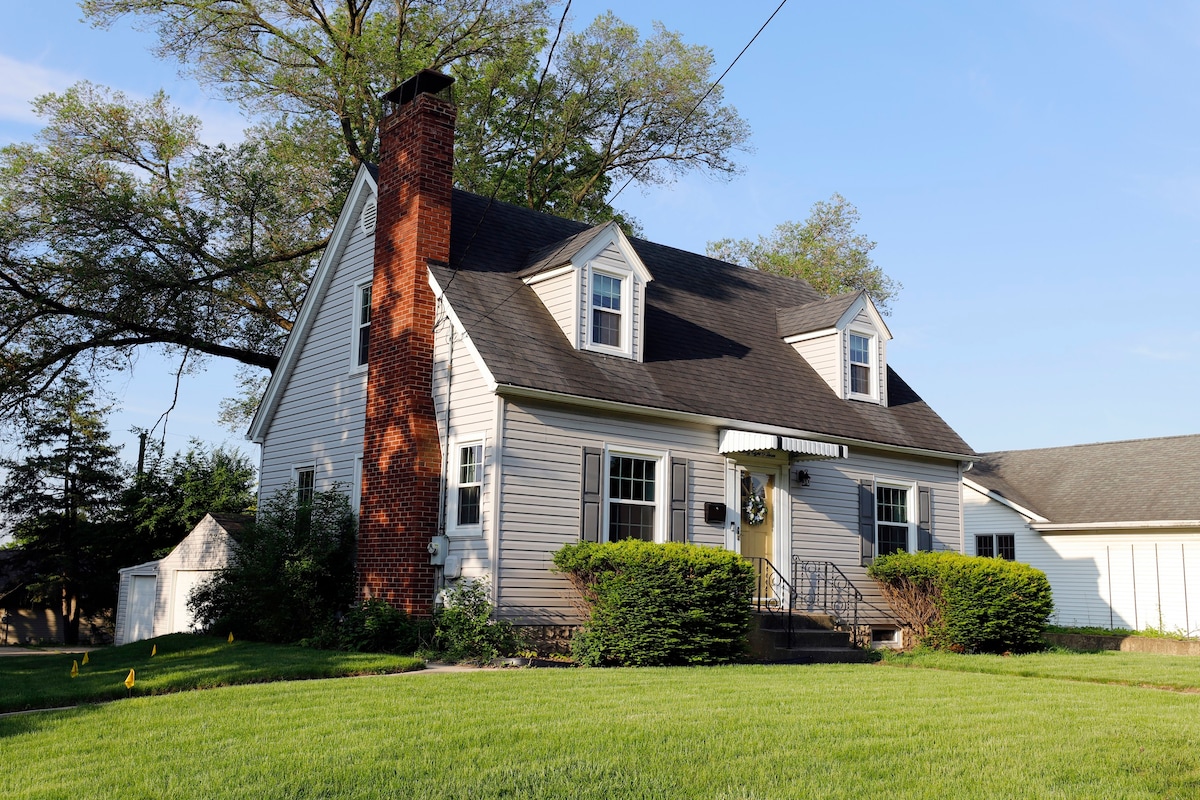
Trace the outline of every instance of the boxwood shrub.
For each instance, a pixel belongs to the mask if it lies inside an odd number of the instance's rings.
[[[934,648],[967,653],[1018,653],[1034,651],[1043,647],[1042,635],[1053,608],[1051,587],[1043,572],[1026,564],[993,558],[967,556],[950,552],[895,553],[876,559],[867,572],[880,584],[883,594],[903,624],[911,630],[920,644]]]
[[[573,652],[580,663],[591,666],[612,665],[646,666],[726,663],[742,659],[747,651],[750,619],[750,602],[754,578],[751,564],[734,553],[719,549],[674,543],[660,544],[629,540],[609,544],[580,543],[566,546],[554,554],[555,569],[566,574],[580,593],[588,620],[573,638]]]

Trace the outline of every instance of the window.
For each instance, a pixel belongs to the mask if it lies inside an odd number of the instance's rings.
[[[483,445],[479,442],[458,446],[457,496],[456,523],[458,527],[478,526],[481,522],[481,495],[483,464]]]
[[[1015,536],[1012,534],[976,535],[976,555],[983,557],[997,557],[1010,561],[1015,560]]]
[[[297,531],[305,532],[309,529],[315,489],[315,467],[304,467],[295,469],[297,510]]]
[[[871,351],[872,338],[851,332],[849,337],[850,345],[850,394],[873,396],[872,386]]]
[[[609,455],[608,503],[608,539],[613,542],[628,539],[638,539],[644,541],[655,541],[656,497],[656,473],[657,459],[620,455]]]
[[[909,539],[911,526],[909,508],[909,489],[886,486],[878,486],[876,492],[876,519],[877,555],[881,556],[896,552],[909,551]]]
[[[591,306],[592,310],[591,329],[591,343],[620,349],[622,345],[622,278],[598,272],[593,272],[591,286]]]
[[[368,363],[369,350],[372,288],[370,283],[358,285],[355,290],[353,341],[352,348],[352,365],[355,370],[365,368]]]

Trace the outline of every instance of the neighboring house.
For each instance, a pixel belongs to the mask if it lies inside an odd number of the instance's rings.
[[[65,630],[60,603],[51,605],[37,601],[28,589],[31,577],[18,549],[0,550],[0,645],[34,644],[48,642],[64,642]],[[79,626],[80,643],[88,644],[108,644],[111,640],[111,608],[91,617],[81,618]]]
[[[194,616],[186,604],[193,589],[227,564],[236,544],[236,538],[244,526],[254,520],[251,515],[223,513],[208,513],[196,526],[168,555],[158,560],[121,569],[115,628],[115,644],[119,645],[176,632],[186,632],[194,629]]]
[[[1140,630],[1149,627],[1194,633],[1200,630],[1200,435],[987,453],[964,476],[964,510],[967,554],[997,556],[1026,562],[1046,572],[1053,588],[1056,625],[1118,627]]]
[[[626,236],[617,224],[589,226],[452,189],[454,108],[442,95],[450,79],[426,71],[386,97],[397,106],[381,126],[380,167],[360,169],[248,436],[263,446],[259,489],[265,496],[292,484],[301,494],[342,485],[360,512],[358,563],[361,593],[426,614],[445,579],[486,576],[499,615],[526,624],[560,625],[580,620],[568,581],[551,570],[553,553],[570,542],[634,538],[730,548],[755,559],[776,595],[789,580],[811,600],[823,587],[812,582],[841,571],[864,595],[863,620],[890,632],[895,626],[864,568],[876,554],[897,549],[962,549],[960,474],[975,454],[887,364],[890,332],[865,292],[824,300],[807,284]]]

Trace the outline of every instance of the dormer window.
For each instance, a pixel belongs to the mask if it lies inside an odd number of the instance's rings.
[[[873,396],[872,363],[871,355],[872,349],[872,337],[856,333],[850,333],[849,339],[850,361],[850,393],[854,395]]]
[[[595,271],[593,275],[591,298],[592,311],[591,340],[594,344],[620,349],[622,345],[621,331],[622,327],[622,278]]]

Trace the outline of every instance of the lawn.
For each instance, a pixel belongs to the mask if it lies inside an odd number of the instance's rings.
[[[53,707],[123,698],[132,693],[123,685],[131,668],[135,670],[133,697],[249,683],[410,671],[424,666],[420,660],[386,655],[346,653],[237,641],[184,634],[175,634],[123,646],[92,651],[87,665],[80,665],[78,677],[70,677],[72,661],[80,662],[83,656],[67,654],[0,657],[0,711]],[[157,647],[157,655],[151,656],[152,648]]]
[[[560,798],[854,798],[1193,797],[1200,794],[1200,695],[1054,679],[874,665],[824,665],[657,669],[485,671],[239,686],[0,719],[0,797],[11,798]]]

